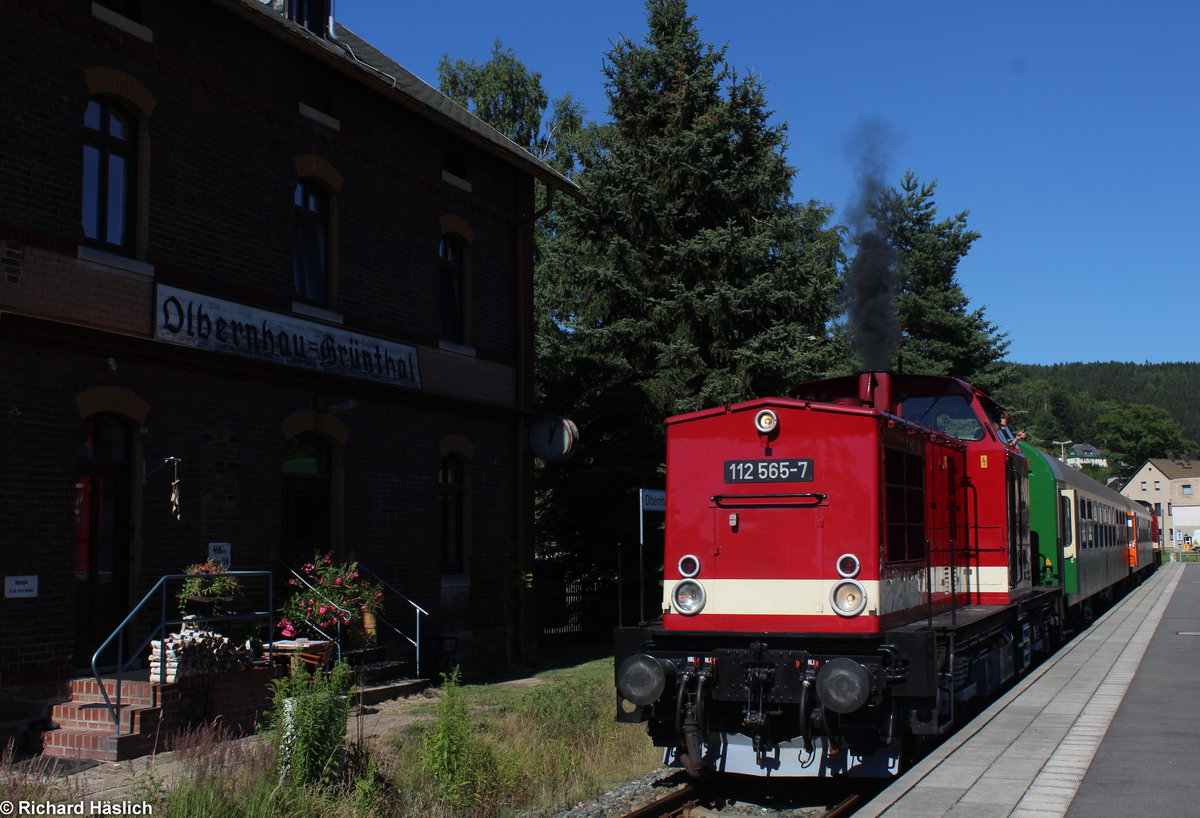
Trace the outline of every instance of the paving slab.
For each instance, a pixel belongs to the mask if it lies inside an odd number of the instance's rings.
[[[1021,818],[1087,818],[1149,814],[1200,814],[1200,776],[1191,771],[1200,752],[1200,709],[1192,705],[1200,673],[1200,565],[1168,563],[1076,638],[856,813],[857,817],[1014,816]],[[1188,758],[1188,764],[1176,764],[1184,780],[1176,779],[1160,762]]]

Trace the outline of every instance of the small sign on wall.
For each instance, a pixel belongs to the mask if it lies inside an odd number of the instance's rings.
[[[228,571],[231,567],[231,542],[211,542],[208,544],[209,550],[209,559],[219,564]]]
[[[4,598],[32,598],[38,596],[38,575],[29,575],[27,576],[6,576]]]

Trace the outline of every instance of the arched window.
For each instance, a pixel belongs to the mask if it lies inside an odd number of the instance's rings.
[[[439,494],[442,574],[460,574],[465,572],[465,483],[466,470],[465,461],[460,455],[451,453],[442,457],[439,473]]]
[[[297,300],[321,307],[329,306],[329,262],[330,196],[318,183],[311,179],[302,179],[297,182],[294,193],[295,230],[294,237],[294,291]]]
[[[439,277],[441,332],[442,339],[459,344],[466,343],[466,245],[462,237],[454,234],[444,234],[439,242]]]
[[[131,114],[109,99],[97,97],[89,100],[84,116],[82,211],[82,224],[84,235],[88,242],[127,254],[133,250],[135,186],[135,171],[137,164],[137,121]]]
[[[331,510],[332,499],[331,482],[331,446],[314,432],[303,432],[292,437],[287,442],[282,468],[283,476],[283,559],[294,567],[310,559],[314,553],[327,551],[332,547]]]

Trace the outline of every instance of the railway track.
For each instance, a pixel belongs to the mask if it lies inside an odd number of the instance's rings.
[[[713,818],[724,814],[735,815],[747,815],[745,802],[741,803],[738,808],[722,808],[723,799],[710,783],[685,786],[641,807],[624,814],[621,818]],[[832,806],[824,807],[820,806],[792,808],[773,813],[774,815],[810,818],[846,818],[863,802],[859,794],[851,794]],[[773,814],[767,808],[755,806],[752,814],[759,816],[769,816]]]

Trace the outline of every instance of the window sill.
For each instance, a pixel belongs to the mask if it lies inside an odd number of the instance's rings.
[[[467,192],[472,192],[472,183],[445,170],[442,170],[442,180]]]
[[[91,5],[91,13],[96,18],[149,43],[154,43],[153,31],[147,27],[128,18],[94,1]]]
[[[340,131],[340,121],[326,113],[304,103],[300,101],[299,108],[300,114],[336,131]]]
[[[340,325],[344,324],[344,317],[342,314],[302,302],[293,302],[292,309],[294,313]]]
[[[136,273],[152,279],[155,275],[154,265],[134,259],[87,246],[80,245],[77,250],[77,257],[82,260],[121,270]]]
[[[472,358],[476,357],[476,349],[473,347],[445,340],[441,340],[438,345],[440,350],[450,352]]]

